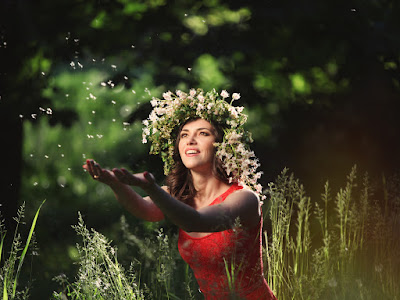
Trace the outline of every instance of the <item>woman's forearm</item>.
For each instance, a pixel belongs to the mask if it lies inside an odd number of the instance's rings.
[[[122,184],[114,184],[110,186],[114,193],[119,203],[129,212],[136,217],[146,221],[155,222],[162,220],[164,216],[162,212],[150,199],[142,197],[129,186],[121,183]]]

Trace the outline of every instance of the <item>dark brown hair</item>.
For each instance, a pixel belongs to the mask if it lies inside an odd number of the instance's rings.
[[[180,133],[184,125],[192,121],[194,121],[197,119],[190,119],[180,126],[176,134],[176,137],[173,156],[175,164],[170,173],[166,179],[166,183],[169,189],[170,194],[174,197],[183,202],[189,205],[192,205],[194,197],[196,196],[197,192],[193,184],[192,176],[190,170],[186,168],[182,161],[179,153],[179,149]],[[229,184],[229,179],[223,167],[222,161],[218,157],[214,156],[213,169],[213,175],[218,179],[225,183]],[[216,142],[221,142],[224,134],[222,127],[217,125],[210,122],[213,127],[216,138]]]

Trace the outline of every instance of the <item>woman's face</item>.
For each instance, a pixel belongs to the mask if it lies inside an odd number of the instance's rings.
[[[198,119],[193,121],[190,121],[183,126],[179,135],[180,140],[178,145],[179,149],[179,153],[183,163],[189,170],[205,172],[212,170],[213,163],[215,155],[215,151],[214,144],[216,140],[215,131],[214,127],[207,121],[203,119]]]

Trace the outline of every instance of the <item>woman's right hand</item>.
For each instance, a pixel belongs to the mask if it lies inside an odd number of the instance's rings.
[[[111,185],[120,183],[120,182],[113,172],[107,169],[103,169],[99,164],[92,159],[87,159],[85,164],[83,166],[84,169],[88,171],[88,172],[92,177],[93,179],[108,185]]]

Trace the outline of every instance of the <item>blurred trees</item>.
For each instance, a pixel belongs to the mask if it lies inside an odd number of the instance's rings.
[[[64,0],[52,1],[2,0],[0,10],[0,123],[4,160],[0,184],[3,213],[11,223],[19,199],[38,203],[48,197],[46,226],[51,232],[47,241],[62,239],[60,231],[79,210],[88,211],[94,223],[101,224],[105,215],[116,215],[111,193],[88,179],[80,167],[86,157],[94,157],[106,166],[124,165],[136,170],[149,168],[163,180],[158,158],[148,158],[146,145],[141,144],[140,120],[145,119],[150,109],[148,102],[153,95],[159,97],[163,90],[196,87],[223,89],[241,93],[240,105],[245,105],[249,116],[249,128],[254,134],[256,152],[260,158],[265,173],[264,182],[270,181],[285,166],[291,168],[307,185],[346,173],[354,163],[378,173],[399,168],[399,124],[396,113],[400,108],[399,89],[400,37],[399,2],[394,0],[344,1],[233,1],[211,0],[198,1],[132,0]]]

